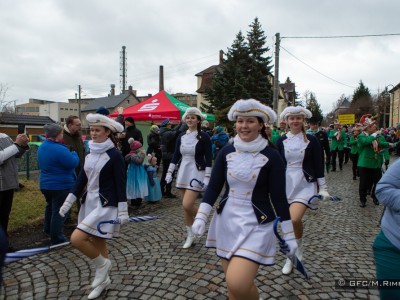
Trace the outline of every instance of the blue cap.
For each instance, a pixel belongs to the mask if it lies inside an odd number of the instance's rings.
[[[96,113],[108,116],[110,113],[108,109],[103,106],[100,106],[96,111]]]
[[[167,118],[159,125],[162,127],[167,125],[170,121],[170,120],[171,119]]]

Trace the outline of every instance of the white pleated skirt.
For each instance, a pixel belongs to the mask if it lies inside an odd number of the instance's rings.
[[[97,225],[102,221],[115,220],[118,215],[118,208],[112,206],[102,207],[101,202],[98,196],[98,193],[89,193],[88,191],[85,203],[81,205],[78,217],[78,224],[77,228],[92,235],[102,238],[110,239],[119,236],[120,224],[101,224],[101,231],[106,232],[106,234],[101,234],[97,229]]]
[[[229,260],[235,256],[247,259],[263,265],[271,265],[275,263],[276,247],[276,239],[273,230],[273,222],[263,224],[259,224],[253,209],[253,205],[250,200],[244,200],[229,196],[221,215],[215,212],[210,225],[206,242],[206,247],[212,248],[216,248],[216,254],[221,258]]]

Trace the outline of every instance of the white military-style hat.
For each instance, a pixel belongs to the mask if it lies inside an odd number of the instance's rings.
[[[113,132],[122,132],[124,129],[122,125],[109,117],[101,114],[95,113],[96,114],[90,113],[89,113],[86,118],[89,124],[89,126],[104,126],[108,128]]]
[[[274,123],[277,118],[276,113],[269,107],[254,99],[240,99],[235,102],[230,109],[227,116],[230,121],[235,121],[238,116],[260,117],[265,123]]]
[[[206,116],[203,114],[201,112],[198,108],[194,107],[191,107],[187,108],[187,109],[182,117],[182,121],[186,121],[185,120],[187,116],[187,115],[192,114],[199,116],[201,120],[204,120]]]
[[[308,119],[312,117],[312,113],[307,109],[303,107],[299,106],[290,106],[288,107],[287,107],[282,111],[280,115],[280,119],[287,121],[287,120],[289,116],[300,115],[304,116],[304,118]]]

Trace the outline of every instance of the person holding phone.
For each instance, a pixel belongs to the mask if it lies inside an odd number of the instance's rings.
[[[17,163],[16,159],[21,157],[29,148],[28,144],[29,140],[26,134],[18,134],[14,142],[6,133],[0,133],[0,209],[0,224],[7,236],[8,223],[13,201],[14,190],[19,187]]]

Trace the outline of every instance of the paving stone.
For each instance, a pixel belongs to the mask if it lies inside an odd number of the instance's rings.
[[[312,279],[306,282],[297,270],[289,275],[284,275],[280,272],[286,258],[277,251],[276,264],[272,266],[260,266],[255,282],[263,298],[274,299],[379,299],[379,291],[364,289],[335,290],[335,279],[375,279],[375,267],[371,245],[379,231],[378,223],[382,212],[382,207],[373,205],[372,200],[368,199],[366,208],[359,208],[358,203],[358,182],[352,181],[351,164],[346,164],[341,171],[328,173],[326,177],[330,194],[343,196],[342,202],[322,202],[317,211],[307,211],[304,220],[304,263]],[[190,249],[181,249],[185,236],[182,208],[179,200],[162,199],[157,205],[150,205],[145,202],[141,208],[130,212],[131,215],[157,215],[159,220],[127,224],[121,228],[121,237],[107,242],[113,266],[110,275],[112,281],[111,289],[101,296],[105,299],[163,299],[227,300],[227,292],[224,273],[214,249],[204,248],[205,235]],[[0,299],[87,299],[95,271],[88,259],[70,245],[6,265],[3,270],[4,285],[0,290]]]

